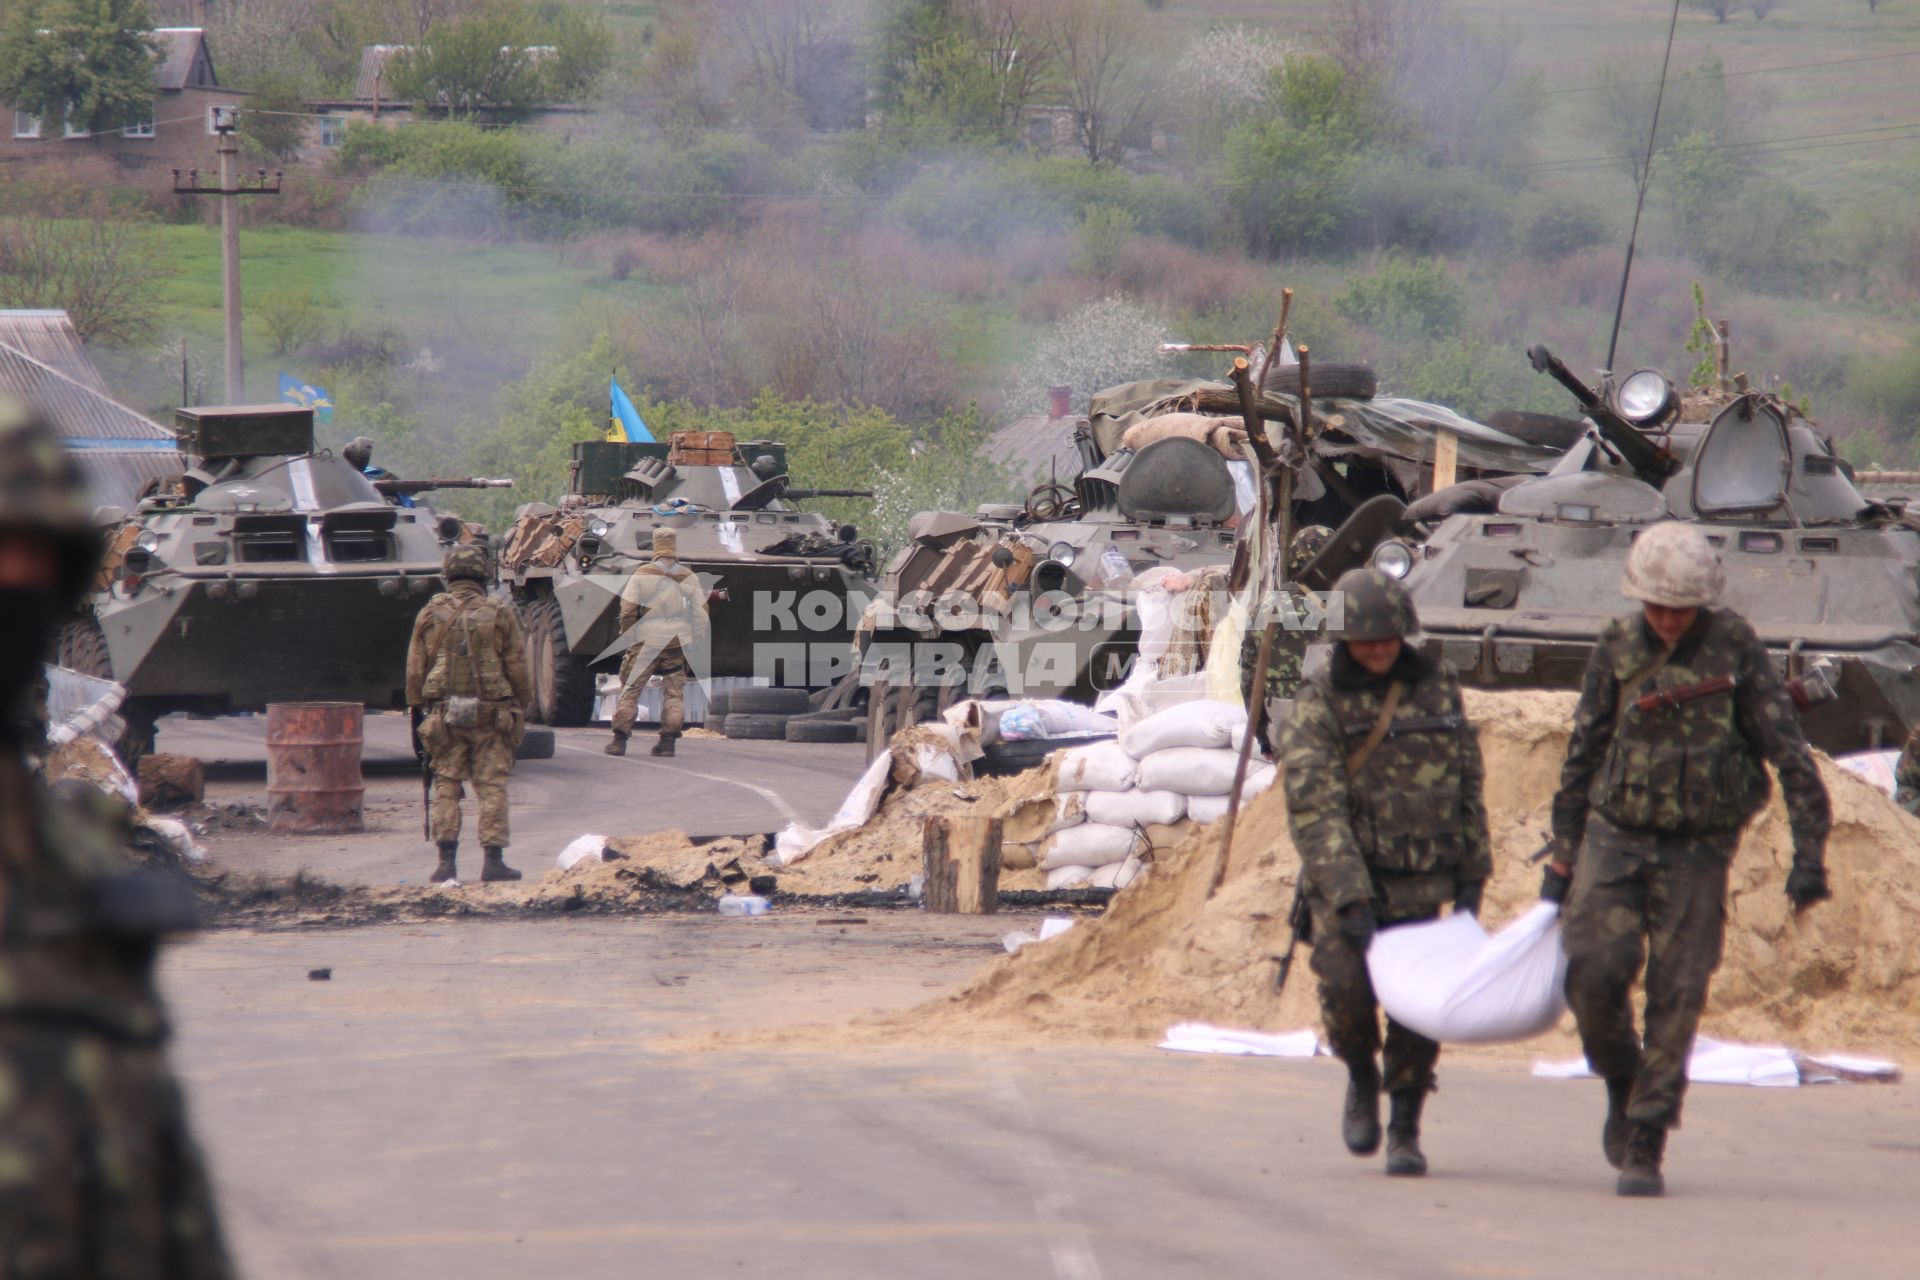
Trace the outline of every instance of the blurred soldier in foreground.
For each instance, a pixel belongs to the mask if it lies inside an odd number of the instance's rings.
[[[1823,867],[1830,806],[1789,694],[1750,624],[1735,612],[1712,607],[1724,588],[1723,570],[1707,538],[1694,526],[1667,521],[1642,531],[1632,546],[1620,590],[1644,610],[1608,623],[1590,659],[1553,808],[1551,858],[1543,877],[1542,898],[1565,903],[1566,990],[1590,1065],[1605,1081],[1610,1103],[1602,1143],[1622,1196],[1659,1196],[1665,1191],[1661,1166],[1668,1129],[1678,1127],[1694,1037],[1722,951],[1729,865],[1744,826],[1765,804],[1770,790],[1763,764],[1771,760],[1782,781],[1795,853],[1785,889],[1795,912],[1830,896]],[[1634,1028],[1630,994],[1645,960],[1645,1048]]]
[[[78,603],[100,553],[77,472],[61,444],[16,401],[0,396],[0,643],[0,1277],[104,1280],[211,1280],[232,1275],[206,1175],[165,1056],[166,1016],[151,974],[161,936],[192,927],[196,913],[192,887],[169,872],[134,870],[124,855],[129,816],[123,803],[83,784],[63,784],[50,795],[28,756],[40,745],[44,725],[24,712],[51,629]]]
[[[620,673],[622,686],[612,721],[612,738],[604,749],[607,754],[623,757],[637,715],[639,699],[651,675],[658,674],[663,678],[659,737],[650,754],[671,758],[684,724],[684,694],[688,673],[687,647],[703,648],[708,638],[707,598],[694,573],[677,561],[677,536],[672,529],[657,528],[653,534],[651,560],[634,571],[622,590],[618,619],[619,634],[633,638],[622,659]]]
[[[1403,642],[1419,627],[1412,602],[1400,583],[1373,569],[1345,573],[1334,588],[1343,601],[1344,621],[1328,669],[1300,686],[1281,749],[1291,832],[1302,861],[1301,880],[1312,912],[1314,968],[1329,1042],[1350,1072],[1342,1129],[1349,1151],[1371,1156],[1380,1146],[1379,1094],[1383,1084],[1379,1014],[1365,957],[1376,930],[1434,918],[1444,904],[1477,915],[1492,862],[1482,794],[1484,771],[1477,733],[1465,716],[1458,681],[1452,667]],[[1391,1099],[1386,1172],[1398,1176],[1425,1174],[1427,1163],[1417,1144],[1424,1096],[1434,1089],[1439,1045],[1388,1018],[1384,1049],[1384,1082]]]
[[[463,782],[471,782],[479,805],[479,832],[484,851],[482,881],[519,880],[522,874],[505,863],[503,852],[509,841],[507,781],[526,725],[524,709],[532,694],[522,632],[511,603],[487,597],[488,559],[484,547],[466,543],[450,549],[443,564],[448,590],[434,597],[417,617],[407,657],[407,701],[425,711],[418,732],[432,771],[431,833],[440,857],[429,879],[436,883],[456,879]]]

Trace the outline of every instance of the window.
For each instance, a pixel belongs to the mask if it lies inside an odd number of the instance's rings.
[[[13,113],[13,125],[12,136],[17,139],[39,139],[42,134],[42,122],[40,117],[16,109]]]
[[[123,137],[149,139],[156,137],[153,109],[150,106],[143,116],[132,121],[120,131]]]
[[[319,143],[322,148],[335,148],[343,144],[346,134],[346,123],[343,117],[320,117]]]
[[[90,131],[83,125],[78,123],[70,116],[63,121],[63,136],[68,139],[83,138],[91,136]]]

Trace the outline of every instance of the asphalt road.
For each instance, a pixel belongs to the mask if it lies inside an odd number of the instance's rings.
[[[259,1278],[781,1277],[1025,1277],[1091,1280],[1179,1277],[1836,1277],[1859,1280],[1920,1275],[1912,1208],[1920,1170],[1920,1114],[1911,1085],[1696,1090],[1670,1153],[1665,1201],[1619,1201],[1597,1147],[1602,1094],[1594,1083],[1533,1081],[1514,1057],[1449,1055],[1429,1115],[1427,1180],[1394,1180],[1343,1153],[1336,1131],[1344,1075],[1334,1063],[1183,1057],[1141,1046],[945,1049],[927,1047],[693,1050],[660,1038],[841,1017],[926,999],[978,969],[1016,918],[964,919],[875,913],[865,925],[823,925],[815,917],[583,920],[206,937],[168,954],[164,977],[182,1028],[177,1050],[247,1275]]]
[[[545,869],[565,843],[581,833],[638,834],[677,827],[693,836],[775,832],[795,819],[816,826],[832,815],[865,765],[866,747],[682,737],[671,760],[650,757],[651,732],[635,734],[628,757],[610,758],[601,751],[609,735],[605,728],[558,729],[553,759],[519,762],[509,785],[513,846],[508,859],[526,870]],[[372,713],[365,718],[366,832],[345,836],[237,837],[216,833],[208,843],[216,860],[238,869],[282,875],[305,869],[344,884],[418,883],[435,860],[421,829],[421,791],[405,715]],[[265,719],[257,716],[197,721],[174,717],[162,722],[158,749],[200,757],[208,765],[208,799],[220,803],[266,804]],[[477,862],[476,808],[470,797],[466,805],[465,851]]]

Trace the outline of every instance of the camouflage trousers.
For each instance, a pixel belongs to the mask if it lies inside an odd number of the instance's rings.
[[[653,653],[644,667],[640,666],[640,646],[629,649],[621,667],[622,688],[612,719],[612,730],[617,733],[630,733],[637,716],[638,703],[650,677],[658,673],[662,681],[660,728],[663,733],[679,733],[684,727],[684,692],[688,677],[686,660],[678,643],[672,643]]]
[[[1640,850],[1588,846],[1579,861],[1563,928],[1563,945],[1568,958],[1566,991],[1590,1066],[1604,1078],[1633,1080],[1627,1114],[1636,1122],[1668,1128],[1678,1127],[1687,1082],[1686,1069],[1712,977],[1722,958],[1728,866],[1735,838],[1729,837],[1724,857],[1700,850],[1692,839],[1679,857],[1670,849],[1664,859],[1659,839],[1645,836]],[[1645,962],[1645,1046],[1635,1030],[1630,996]]]
[[[72,1028],[0,1020],[0,1276],[10,1280],[222,1280],[235,1274],[225,1247],[206,1171],[186,1121],[184,1103],[159,1046],[130,1044]]]
[[[513,769],[521,713],[515,707],[483,706],[479,725],[465,730],[447,727],[437,711],[422,723],[421,739],[428,752],[433,775],[430,829],[435,842],[459,840],[462,823],[463,782],[471,782],[479,807],[479,837],[484,847],[506,847],[509,843],[507,780]],[[502,717],[511,717],[511,727],[502,727]]]
[[[1383,1048],[1380,1023],[1381,1017],[1363,952],[1338,930],[1335,915],[1315,901],[1313,912],[1314,940],[1310,965],[1316,977],[1324,1027],[1333,1053],[1352,1069],[1373,1064]],[[1409,1089],[1430,1092],[1436,1087],[1434,1071],[1441,1046],[1388,1017],[1381,1068],[1384,1085],[1390,1091]],[[1382,929],[1433,918],[1428,915],[1382,922]]]

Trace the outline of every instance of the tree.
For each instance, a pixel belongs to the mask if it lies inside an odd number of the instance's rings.
[[[1748,6],[1756,21],[1763,21],[1782,4],[1784,0],[1749,0]]]
[[[1138,11],[1124,0],[1057,0],[1042,22],[1046,45],[1073,114],[1078,143],[1091,162],[1118,161],[1136,137],[1157,91],[1147,30]]]
[[[1738,0],[1689,0],[1689,7],[1709,14],[1720,24],[1728,21],[1733,11],[1737,6]]]
[[[1199,154],[1213,153],[1226,132],[1259,112],[1287,58],[1298,51],[1293,44],[1262,28],[1246,25],[1215,27],[1189,45],[1174,67],[1171,90],[1185,123],[1188,144]]]
[[[113,212],[107,195],[99,194],[79,207],[50,207],[46,211],[0,219],[0,308],[64,308],[82,339],[122,345],[136,342],[150,330],[160,308],[154,285],[172,273],[144,224]]]
[[[538,33],[527,9],[515,0],[497,0],[482,10],[461,17],[433,22],[422,43],[404,48],[392,59],[392,82],[396,97],[412,100],[420,108],[459,117],[504,121],[522,118],[543,101],[546,85],[539,66]]]
[[[0,38],[0,99],[9,99],[16,110],[41,117],[58,137],[57,121],[92,132],[106,132],[149,117],[153,106],[152,70],[159,46],[146,34],[152,24],[144,0],[23,0],[14,10]]]
[[[311,118],[296,83],[288,76],[277,74],[256,82],[257,86],[244,101],[238,117],[238,130],[242,138],[256,154],[271,160],[285,160],[293,157],[304,139],[306,126]]]

